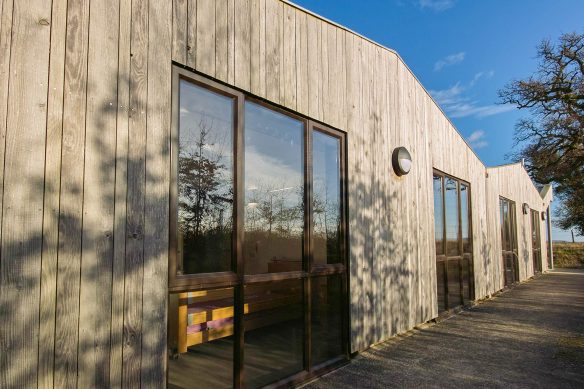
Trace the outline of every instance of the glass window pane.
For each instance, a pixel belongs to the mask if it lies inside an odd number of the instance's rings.
[[[502,249],[505,251],[509,251],[509,235],[508,212],[508,202],[501,198],[500,203],[500,215],[501,229]]]
[[[233,381],[233,349],[234,345],[233,334],[233,287],[224,289],[196,291],[169,295],[169,342],[170,352],[168,378],[169,387],[176,388],[231,388]]]
[[[245,107],[245,227],[244,253],[246,274],[256,274],[302,270],[302,247],[304,224],[304,123],[251,102],[246,102]]]
[[[178,274],[207,273],[231,270],[231,255],[233,219],[233,133],[234,99],[213,92],[183,80],[180,80],[180,105],[178,167],[178,230],[179,242],[177,266]]]
[[[341,195],[340,164],[340,140],[336,138],[314,130],[313,137],[313,228],[314,264],[330,264],[342,262],[340,249],[341,241],[340,231],[341,225]]]
[[[508,202],[508,215],[509,227],[508,232],[509,230],[509,251],[517,251],[517,235],[516,212],[516,207],[515,202]]]
[[[322,277],[314,278],[311,285],[312,307],[311,321],[312,329],[312,361],[313,367],[343,354],[342,319],[342,277],[338,276]]]
[[[462,262],[462,270],[463,288],[463,292],[464,304],[466,304],[470,301],[471,295],[470,286],[471,270],[470,265],[471,267],[470,255],[464,255]]]
[[[261,387],[287,377],[303,370],[303,339],[304,334],[303,295],[303,280],[299,279],[249,285],[245,285],[244,294],[245,298],[244,319],[245,334],[244,339],[244,377],[245,387],[252,388]]]
[[[434,175],[433,180],[434,200],[435,222],[435,232],[436,254],[439,255],[444,255],[444,230],[443,199],[442,180],[441,176]]]
[[[461,183],[460,186],[461,215],[461,225],[462,233],[463,253],[471,253],[472,251],[470,234],[469,215],[470,211],[469,206],[469,189],[467,185]]]
[[[452,308],[462,304],[461,297],[461,287],[460,283],[461,279],[460,266],[460,261],[457,259],[450,259],[447,261],[448,281],[448,300],[449,308]]]
[[[446,220],[446,234],[447,240],[446,247],[448,256],[460,255],[459,244],[459,219],[458,196],[457,180],[449,178],[445,178],[445,198]]]
[[[445,278],[446,274],[445,273],[446,261],[436,261],[437,275],[437,290],[438,308],[439,312],[447,310],[446,303],[446,285]]]

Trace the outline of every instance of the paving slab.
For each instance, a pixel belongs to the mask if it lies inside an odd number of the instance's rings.
[[[312,389],[363,388],[414,388],[471,387],[500,388],[584,388],[584,270],[555,270],[518,285],[452,317],[421,330],[415,330],[405,336],[399,336],[373,347],[357,356],[347,365],[305,386]]]

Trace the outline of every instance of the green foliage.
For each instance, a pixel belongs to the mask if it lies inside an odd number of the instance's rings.
[[[562,202],[556,214],[558,226],[565,229],[574,228],[581,236],[584,232],[584,35],[575,33],[561,35],[556,45],[545,39],[538,47],[539,66],[537,72],[526,79],[513,81],[499,92],[501,103],[514,104],[520,109],[527,109],[532,116],[520,120],[516,126],[515,141],[521,148],[513,157],[518,159],[525,158],[527,171],[538,184],[554,184],[555,192]]]

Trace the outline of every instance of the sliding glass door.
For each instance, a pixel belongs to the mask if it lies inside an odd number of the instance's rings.
[[[176,388],[259,387],[288,380],[303,380],[348,358],[345,171],[345,137],[342,133],[175,67],[174,123],[172,150],[173,163],[171,197],[171,251],[169,267],[169,386]]]

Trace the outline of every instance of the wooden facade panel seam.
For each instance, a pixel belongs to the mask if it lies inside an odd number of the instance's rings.
[[[112,299],[111,314],[110,357],[110,368],[109,387],[119,388],[122,384],[123,354],[124,304],[125,276],[126,236],[126,211],[128,167],[130,96],[131,31],[132,17],[131,2],[121,1],[119,11],[117,86],[115,166],[114,211],[114,218],[112,272],[112,296],[119,296]],[[187,51],[181,50],[185,56]],[[182,5],[186,6],[186,2]]]

